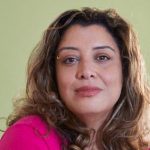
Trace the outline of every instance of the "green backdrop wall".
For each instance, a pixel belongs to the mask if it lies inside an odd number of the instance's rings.
[[[145,60],[148,72],[150,73],[150,36],[150,1],[146,0],[0,0],[0,118],[0,129],[5,129],[5,119],[2,117],[7,117],[9,113],[13,110],[12,105],[13,98],[17,96],[24,90],[26,77],[26,66],[28,58],[32,50],[36,44],[40,39],[44,30],[54,18],[58,16],[62,12],[68,9],[84,7],[88,6],[93,7],[97,7],[102,9],[109,8],[114,8],[131,23],[134,27],[139,37],[141,47]]]

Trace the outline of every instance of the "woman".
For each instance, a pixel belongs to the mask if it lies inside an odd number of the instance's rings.
[[[97,9],[84,8],[81,10],[69,10],[60,15],[47,29],[42,39],[33,52],[29,60],[28,69],[28,74],[26,90],[26,96],[16,108],[14,112],[8,119],[8,125],[9,127],[3,136],[0,143],[0,149],[7,150],[22,150],[27,149],[46,150],[50,149],[57,150],[65,149],[80,150],[137,150],[148,149],[148,142],[147,138],[148,132],[148,127],[146,113],[148,108],[149,94],[149,88],[143,76],[143,65],[139,47],[137,42],[137,38],[130,25],[113,10],[106,10],[102,11]]]

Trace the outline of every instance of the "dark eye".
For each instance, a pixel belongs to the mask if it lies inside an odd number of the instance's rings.
[[[109,57],[105,55],[101,55],[97,57],[96,56],[96,60],[101,62],[105,61],[110,60],[110,57]]]
[[[77,57],[68,57],[64,59],[63,62],[63,63],[68,64],[74,64],[79,61],[79,58]]]

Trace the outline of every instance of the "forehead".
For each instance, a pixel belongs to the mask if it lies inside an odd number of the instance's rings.
[[[61,40],[58,46],[58,49],[61,49],[63,47],[69,47],[67,46],[81,48],[86,49],[93,47],[102,46],[109,46],[113,48],[114,49],[118,49],[118,47],[113,37],[112,36],[104,26],[95,24],[93,25],[84,26],[77,24],[75,25],[73,25],[67,29],[63,35]]]

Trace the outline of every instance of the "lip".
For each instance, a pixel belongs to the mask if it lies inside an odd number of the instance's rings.
[[[77,95],[77,96],[84,97],[91,97],[96,95],[102,91],[103,90],[98,87],[94,86],[83,86],[78,88],[75,90],[75,91]]]

